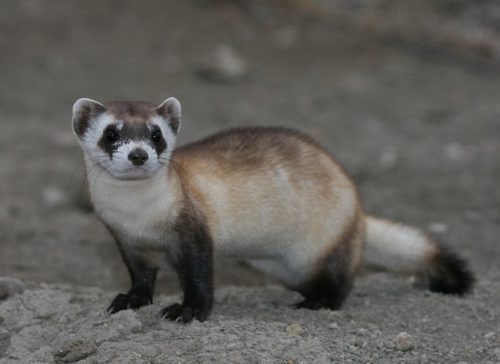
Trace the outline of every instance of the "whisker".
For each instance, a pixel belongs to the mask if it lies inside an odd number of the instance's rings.
[[[71,185],[73,181],[75,174],[80,167],[84,167],[83,162],[79,162],[75,168],[73,170],[68,180],[67,186],[65,187],[69,188]]]

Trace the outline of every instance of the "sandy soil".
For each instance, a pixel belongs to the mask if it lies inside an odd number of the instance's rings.
[[[500,362],[500,244],[500,187],[500,85],[499,66],[475,56],[464,57],[446,47],[430,53],[415,44],[334,25],[325,17],[305,16],[290,7],[246,6],[230,1],[150,1],[147,7],[136,2],[86,2],[78,7],[62,0],[5,0],[0,15],[0,275],[11,277],[0,280],[0,363],[21,362],[170,362],[372,362],[464,362],[473,363]],[[241,125],[286,125],[315,135],[340,160],[358,184],[366,209],[371,213],[417,225],[463,253],[478,276],[476,292],[464,298],[447,297],[414,289],[408,280],[379,273],[360,277],[344,309],[338,313],[297,311],[288,308],[298,297],[235,261],[218,263],[216,308],[209,322],[185,326],[159,320],[156,315],[160,307],[174,300],[178,284],[170,271],[160,275],[155,304],[135,312],[127,311],[109,318],[103,311],[116,292],[127,289],[128,278],[112,239],[86,207],[81,157],[70,129],[70,108],[75,99],[85,96],[97,99],[143,99],[159,102],[173,94],[183,102],[182,142],[190,141],[222,128]],[[242,72],[212,78],[210,60],[222,45],[246,61]],[[406,331],[411,338],[395,338]]]

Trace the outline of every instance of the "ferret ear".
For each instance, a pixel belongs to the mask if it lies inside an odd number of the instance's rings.
[[[90,121],[106,111],[106,109],[104,105],[94,100],[87,98],[79,98],[73,105],[73,115],[72,119],[73,129],[76,135],[80,138],[82,138],[90,124]]]
[[[179,101],[174,97],[170,97],[161,103],[157,108],[157,113],[161,116],[166,119],[167,123],[175,134],[179,131],[180,127],[181,115],[181,105]]]

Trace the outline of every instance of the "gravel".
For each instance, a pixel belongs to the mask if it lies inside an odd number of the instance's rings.
[[[79,288],[63,285],[46,285],[31,288],[11,296],[0,304],[0,315],[3,319],[0,329],[0,363],[32,362],[83,363],[128,362],[132,363],[162,363],[249,362],[270,363],[290,361],[296,363],[363,362],[416,363],[425,359],[429,362],[486,362],[498,359],[498,351],[492,335],[476,335],[478,327],[493,329],[498,327],[498,318],[491,320],[490,311],[500,297],[489,293],[493,287],[482,283],[474,295],[460,299],[416,290],[397,279],[390,280],[393,290],[388,288],[388,278],[375,275],[360,279],[354,293],[341,312],[325,311],[295,310],[290,306],[298,298],[296,294],[275,285],[252,288],[230,287],[217,290],[214,310],[208,321],[183,324],[161,319],[159,313],[161,307],[178,300],[178,296],[158,295],[153,305],[136,310],[127,310],[111,315],[104,312],[114,293],[94,288]],[[478,307],[474,304],[480,298],[486,306]],[[390,306],[391,316],[384,315]],[[365,301],[371,295],[370,303]]]

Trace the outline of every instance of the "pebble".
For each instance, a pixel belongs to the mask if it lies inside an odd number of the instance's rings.
[[[63,191],[55,187],[47,187],[49,188],[45,188],[42,192],[42,197],[44,204],[48,207],[52,207],[59,206],[63,204],[67,201],[67,197],[63,192]]]
[[[453,162],[459,162],[463,161],[468,162],[474,160],[476,155],[476,149],[471,146],[466,146],[458,142],[450,142],[444,146],[444,154],[447,159]]]
[[[416,345],[411,335],[410,335],[406,332],[400,332],[395,338],[395,345],[396,349],[402,351],[406,351],[413,350],[416,346]]]
[[[0,277],[0,301],[4,300],[13,295],[17,293],[21,293],[24,291],[25,287],[23,283],[19,280],[14,278]]]
[[[465,155],[466,155],[466,151],[465,147],[461,144],[457,142],[452,142],[447,144],[446,144],[444,148],[445,156],[450,160],[459,160],[464,159]]]
[[[419,360],[419,364],[425,364],[429,363],[429,359],[427,355],[425,353],[423,354],[422,355]]]
[[[244,78],[248,73],[248,67],[246,62],[236,52],[230,45],[222,44],[215,48],[212,55],[208,57],[201,67],[199,67],[196,73],[202,79],[208,81],[222,83],[230,83],[238,81]]]
[[[356,330],[355,329],[354,333],[359,336],[367,336],[368,332],[367,330],[363,328],[360,328]]]
[[[489,339],[494,337],[495,336],[495,332],[489,332],[485,334],[484,333],[484,338]]]
[[[427,228],[431,233],[439,234],[443,234],[449,231],[449,226],[443,223],[437,222],[432,222],[434,223],[430,223]]]
[[[96,352],[97,346],[93,342],[79,341],[70,342],[55,352],[54,356],[57,363],[70,363],[78,361],[83,359],[91,355]]]
[[[496,359],[500,361],[500,348],[496,348],[498,349],[494,349],[494,351],[493,351],[496,357]]]
[[[305,329],[299,324],[297,323],[293,323],[289,325],[288,325],[285,330],[288,334],[292,335],[297,336],[303,335],[305,333]]]
[[[391,146],[386,146],[383,150],[379,157],[379,164],[382,168],[387,169],[394,167],[397,162],[398,156],[397,152],[395,148]]]

